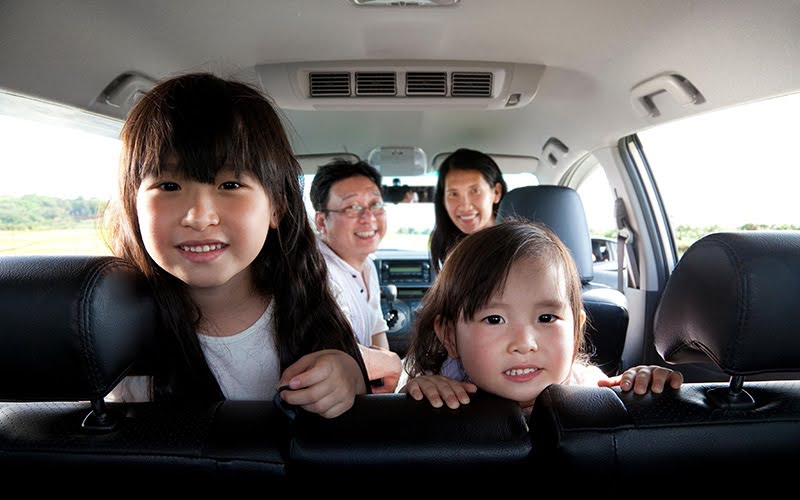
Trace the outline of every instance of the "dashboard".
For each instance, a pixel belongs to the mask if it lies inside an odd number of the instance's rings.
[[[381,289],[381,305],[385,318],[389,318],[394,310],[397,319],[390,327],[387,334],[391,349],[403,357],[407,350],[415,311],[433,281],[434,274],[428,253],[423,251],[391,250],[379,250],[375,255],[374,264],[378,272]],[[390,302],[391,297],[387,297],[386,290],[387,285],[394,285],[396,289],[396,298]]]

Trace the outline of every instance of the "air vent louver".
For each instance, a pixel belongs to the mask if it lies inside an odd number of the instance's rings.
[[[447,75],[443,72],[410,72],[406,74],[406,95],[411,96],[446,96],[447,88]]]
[[[464,73],[466,72],[458,73],[454,72],[452,75],[452,84],[451,95],[454,97],[492,97],[492,73]]]
[[[391,72],[358,72],[355,74],[356,90],[356,95],[361,96],[396,96],[396,73]]]
[[[348,97],[351,95],[350,80],[350,72],[338,72],[336,73],[309,73],[310,83],[310,93],[311,97]]]
[[[335,60],[261,64],[255,66],[259,82],[281,108],[303,110],[405,110],[421,111],[436,109],[460,110],[517,109],[528,105],[536,93],[545,69],[545,65],[478,61],[411,59],[397,60],[371,59],[367,60]]]

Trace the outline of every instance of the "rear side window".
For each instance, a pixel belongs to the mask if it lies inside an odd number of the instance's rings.
[[[577,189],[583,204],[590,232],[593,238],[616,238],[617,230],[614,215],[614,197],[604,170],[600,165],[596,164],[583,179]]]
[[[797,191],[800,180],[800,169],[796,166],[797,118],[800,114],[800,94],[793,94],[710,113],[655,127],[638,134],[644,153],[661,196],[673,233],[679,256],[694,242],[708,233],[731,230],[784,230],[799,229]]]
[[[617,234],[616,221],[614,217],[614,196],[606,175],[605,171],[594,155],[589,155],[584,161],[576,175],[580,178],[577,183],[576,190],[582,201],[592,241],[592,253],[594,276],[594,282],[606,284],[611,287],[617,287],[617,255],[616,238]]]
[[[98,215],[115,190],[115,179],[121,145],[117,138],[122,123],[58,105],[0,92],[0,219],[0,255],[103,255],[110,254],[99,231]]]

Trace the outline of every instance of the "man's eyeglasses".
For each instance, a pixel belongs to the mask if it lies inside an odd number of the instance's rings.
[[[355,219],[361,217],[368,209],[372,214],[374,216],[379,216],[385,214],[385,206],[384,202],[375,202],[366,207],[359,204],[355,204],[339,209],[322,209],[321,212],[326,213],[343,213],[346,217]]]

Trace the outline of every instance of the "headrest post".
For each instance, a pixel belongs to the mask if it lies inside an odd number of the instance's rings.
[[[730,382],[729,391],[732,397],[738,396],[742,391],[744,381],[745,377],[740,375],[735,375],[731,377]]]
[[[103,433],[110,432],[114,430],[117,424],[117,420],[116,416],[111,410],[107,408],[103,398],[91,401],[92,411],[87,415],[82,423],[82,428],[90,432]]]
[[[731,376],[729,387],[725,388],[720,387],[709,390],[707,395],[710,402],[719,408],[727,410],[731,409],[740,410],[755,408],[755,403],[754,399],[743,387],[745,377],[740,375]]]

